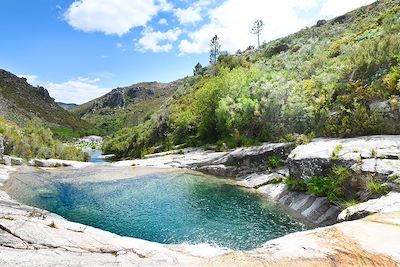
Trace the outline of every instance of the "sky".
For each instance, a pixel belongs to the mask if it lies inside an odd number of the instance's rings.
[[[57,101],[80,104],[100,96],[114,88],[121,87],[144,81],[168,82],[191,75],[197,62],[207,66],[210,39],[217,33],[221,41],[222,50],[232,53],[257,44],[257,37],[249,32],[253,24],[258,19],[263,20],[265,27],[261,34],[261,41],[270,41],[313,25],[320,19],[329,19],[364,5],[374,2],[374,0],[201,0],[193,1],[181,0],[0,0],[0,67],[21,77],[26,77],[30,84],[44,86]]]

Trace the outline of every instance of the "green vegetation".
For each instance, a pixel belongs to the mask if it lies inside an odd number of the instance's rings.
[[[95,129],[82,130],[78,130],[70,128],[62,128],[58,127],[58,128],[53,127],[49,129],[52,131],[52,132],[55,138],[60,140],[64,142],[69,142],[74,140],[75,139],[91,135],[101,135],[101,133],[99,130]]]
[[[368,188],[371,193],[371,194],[381,196],[386,194],[390,192],[390,189],[383,185],[383,183],[377,182],[373,180],[375,179],[371,179],[368,183]]]
[[[390,100],[392,106],[398,106],[400,67],[400,10],[396,2],[384,0],[346,14],[342,20],[332,20],[321,26],[315,26],[278,40],[263,44],[258,49],[250,48],[243,52],[239,51],[234,55],[223,55],[218,58],[217,62],[195,76],[183,79],[182,88],[176,91],[171,101],[144,123],[135,127],[123,129],[113,134],[106,142],[103,149],[107,153],[113,153],[121,157],[136,157],[157,149],[168,150],[175,145],[200,146],[208,144],[216,144],[219,149],[256,144],[260,142],[284,140],[290,138],[296,140],[298,135],[308,136],[341,137],[376,134],[392,134],[400,132],[400,123],[381,113],[373,110],[368,105],[373,102]],[[340,149],[334,151],[338,154]]]
[[[73,146],[65,146],[59,141],[55,139],[51,130],[44,127],[42,122],[38,120],[31,120],[23,129],[17,125],[2,118],[0,118],[0,131],[4,138],[5,154],[19,157],[27,159],[36,158],[48,159],[49,158],[63,159],[72,160],[87,161],[89,156],[81,150],[76,148]]]
[[[284,162],[281,158],[274,156],[270,157],[268,157],[268,168],[271,170],[275,169],[279,167],[284,166]]]
[[[359,188],[351,188],[351,182],[350,182],[354,175],[347,168],[335,166],[326,177],[322,176],[315,176],[306,181],[302,180],[294,180],[289,177],[284,180],[290,190],[306,192],[308,194],[320,197],[326,197],[330,202],[342,207],[347,207],[356,204],[366,196],[369,198],[372,196],[381,196],[387,194],[390,190],[380,182],[376,182],[372,177],[367,184],[366,188],[363,186]]]
[[[337,145],[332,152],[332,157],[331,155],[332,160],[337,160],[339,156],[340,151],[343,149],[343,145]]]
[[[319,197],[327,197],[329,201],[336,204],[340,204],[346,200],[345,193],[344,195],[345,186],[351,176],[349,171],[347,168],[339,167],[334,167],[330,173],[327,177],[320,176],[316,176],[309,179],[305,181],[301,180],[293,180],[288,178],[284,181],[288,186],[289,190],[300,191],[306,192],[311,195]]]
[[[286,177],[288,178],[284,179],[284,183],[287,185],[289,190],[294,191],[306,192],[307,190],[307,184],[306,182],[302,180],[298,180],[292,179],[290,177]]]

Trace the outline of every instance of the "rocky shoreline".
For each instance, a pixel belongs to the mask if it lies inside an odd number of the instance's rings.
[[[188,168],[219,176],[232,177],[237,180],[238,185],[254,189],[298,217],[320,226],[336,223],[338,218],[342,221],[358,219],[308,231],[291,234],[268,242],[258,249],[245,252],[231,252],[209,247],[178,245],[164,245],[137,239],[120,236],[87,226],[67,221],[49,212],[22,205],[11,199],[4,191],[0,191],[0,265],[5,266],[195,266],[284,266],[290,265],[313,266],[353,265],[364,266],[400,266],[400,195],[397,191],[400,149],[400,136],[376,136],[350,139],[317,139],[309,144],[296,147],[292,144],[265,144],[259,147],[243,148],[225,152],[215,152],[198,149],[186,149],[182,152],[151,155],[145,159],[112,163],[113,166],[142,166],[158,168]],[[300,174],[295,179],[307,179],[316,172],[320,174],[333,163],[348,167],[361,175],[373,173],[393,191],[380,199],[372,199],[342,211],[336,206],[329,203],[326,198],[311,196],[304,193],[288,190],[287,185],[281,182],[283,178],[300,170]],[[0,179],[3,183],[15,169],[0,164]],[[268,167],[268,160],[271,156],[285,163]],[[63,164],[82,168],[86,165],[67,162]],[[49,161],[52,165],[40,167],[53,167],[61,165],[56,161]]]

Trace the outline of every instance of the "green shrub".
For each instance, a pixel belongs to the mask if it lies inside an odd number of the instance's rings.
[[[289,190],[294,191],[306,192],[307,190],[307,185],[305,181],[301,180],[296,180],[292,179],[289,177],[288,177],[284,179],[284,183],[287,185]]]
[[[284,161],[280,158],[276,156],[275,156],[268,157],[268,161],[267,159],[269,169],[271,170],[275,169],[284,165]]]

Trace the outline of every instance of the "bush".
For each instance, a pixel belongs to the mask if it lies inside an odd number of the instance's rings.
[[[0,118],[0,128],[4,129],[3,131],[3,135],[5,143],[5,154],[7,154],[27,159],[36,158],[42,158],[46,159],[51,158],[76,160],[85,161],[89,160],[89,156],[81,150],[75,147],[64,147],[61,142],[54,138],[52,131],[44,126],[40,120],[33,120],[28,123],[24,129],[15,124],[4,119]]]
[[[306,192],[307,190],[307,185],[305,181],[301,180],[296,180],[290,178],[290,177],[286,177],[288,178],[284,179],[284,183],[287,185],[289,190],[294,191]]]

